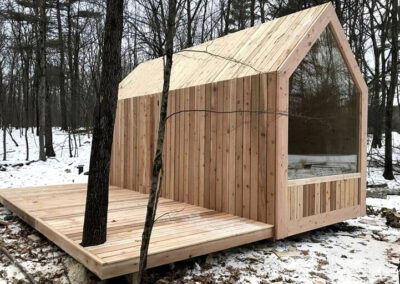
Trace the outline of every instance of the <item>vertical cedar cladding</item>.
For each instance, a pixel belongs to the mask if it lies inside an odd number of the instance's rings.
[[[274,223],[275,147],[275,103],[276,87],[275,82],[276,76],[261,74],[182,89],[169,92],[168,118],[163,153],[164,174],[161,195],[167,198],[269,223]],[[135,97],[119,101],[116,121],[111,168],[111,184],[145,193],[149,191],[151,179],[151,166],[154,153],[154,140],[157,134],[160,94],[148,96]]]

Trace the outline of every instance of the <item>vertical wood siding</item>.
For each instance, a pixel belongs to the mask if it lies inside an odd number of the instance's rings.
[[[342,209],[355,206],[360,205],[360,177],[350,177],[348,178],[330,181],[308,184],[289,186],[289,212],[290,220],[294,220]]]
[[[273,112],[275,108],[276,77],[263,74],[177,90],[169,92],[168,115],[175,113],[167,121],[163,154],[164,174],[161,196],[167,198],[265,222],[274,224],[275,170],[275,113],[261,113],[266,110]],[[149,193],[151,178],[152,164],[157,136],[161,94],[126,99],[118,101],[111,166],[110,184],[145,193]],[[210,110],[224,113],[206,112],[202,110]]]

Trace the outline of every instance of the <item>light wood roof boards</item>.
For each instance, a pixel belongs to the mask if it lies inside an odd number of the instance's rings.
[[[285,60],[298,43],[307,33],[312,28],[314,23],[331,4],[329,3],[308,9],[283,17],[240,31],[225,36],[181,51],[174,54],[170,86],[170,90],[177,89],[252,75],[276,71]],[[120,84],[119,99],[134,97],[159,93],[162,91],[163,79],[163,58],[159,58],[139,64]]]

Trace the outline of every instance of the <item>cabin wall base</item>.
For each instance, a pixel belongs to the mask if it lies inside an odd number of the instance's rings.
[[[274,229],[287,232],[283,235],[275,234],[276,239],[282,239],[286,237],[327,226],[353,218],[359,217],[365,215],[365,187],[363,186],[361,173],[309,178],[305,179],[289,180],[287,189],[287,198],[286,202],[287,206],[287,222],[277,224]],[[281,226],[285,226],[283,230]]]

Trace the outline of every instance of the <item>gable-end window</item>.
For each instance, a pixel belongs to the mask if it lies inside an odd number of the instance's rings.
[[[347,65],[344,60],[331,31],[328,27],[321,35],[290,78],[289,89],[289,120],[288,179],[294,179],[343,174],[357,172],[359,134],[358,131],[359,123],[358,119],[359,111],[358,103],[359,99],[359,92],[351,76]]]

